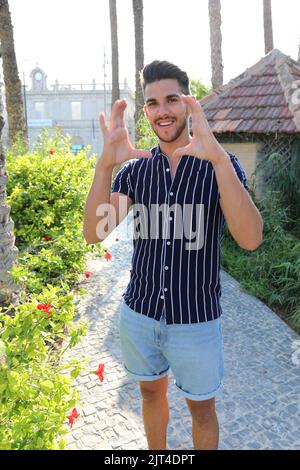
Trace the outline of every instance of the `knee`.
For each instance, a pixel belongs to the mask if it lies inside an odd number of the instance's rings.
[[[212,420],[216,419],[215,403],[214,398],[213,400],[201,401],[195,401],[187,400],[188,405],[193,419],[200,423],[207,423],[211,421]]]
[[[155,401],[163,399],[165,399],[167,394],[167,387],[168,383],[167,378],[163,377],[165,378],[152,382],[140,382],[140,388],[143,399],[147,401]]]

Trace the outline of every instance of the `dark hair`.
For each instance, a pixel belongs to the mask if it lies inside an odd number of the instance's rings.
[[[187,73],[183,71],[177,66],[167,61],[160,61],[156,60],[151,63],[147,65],[143,69],[140,74],[140,80],[143,91],[144,94],[145,92],[146,85],[162,79],[176,79],[180,86],[183,93],[188,95],[190,93],[189,88],[189,79]]]

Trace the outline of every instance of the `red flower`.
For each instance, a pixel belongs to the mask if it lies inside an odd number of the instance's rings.
[[[52,239],[47,235],[45,235],[44,238],[45,241],[48,241]]]
[[[72,428],[72,426],[75,420],[76,419],[80,416],[79,415],[76,409],[77,408],[74,408],[71,413],[68,417],[70,427]]]
[[[103,364],[99,364],[98,369],[95,373],[99,378],[101,383],[104,379],[103,374],[105,365]]]
[[[51,149],[49,153],[52,155],[55,153],[55,150]]]
[[[48,317],[52,315],[52,310],[51,312],[52,305],[50,304],[38,304],[36,309],[43,310],[46,312],[47,316]]]
[[[89,271],[85,272],[85,276],[87,279],[90,278],[91,274],[91,272],[87,272]]]
[[[110,261],[112,257],[110,253],[107,251],[105,254],[105,259],[108,261]]]

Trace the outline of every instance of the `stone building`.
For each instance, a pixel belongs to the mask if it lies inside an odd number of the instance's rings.
[[[64,134],[70,134],[72,138],[72,149],[76,152],[89,144],[92,148],[92,153],[100,154],[102,146],[102,136],[99,127],[99,113],[104,110],[108,119],[110,113],[111,105],[111,84],[97,84],[94,79],[92,84],[59,84],[57,80],[49,89],[47,85],[47,76],[41,68],[35,67],[30,74],[31,84],[29,90],[23,86],[26,105],[25,112],[27,119],[29,139],[30,146],[34,141],[37,134],[41,133],[43,128],[49,129],[50,133],[56,126],[60,128]],[[135,104],[134,95],[126,81],[120,85],[120,98],[127,98],[126,122],[131,140],[134,142],[134,120]],[[4,128],[3,141],[7,146],[7,129]]]

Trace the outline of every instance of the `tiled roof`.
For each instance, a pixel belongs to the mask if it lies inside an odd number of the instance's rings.
[[[217,89],[211,94],[200,101],[213,132],[218,133],[232,132],[237,133],[241,132],[266,134],[271,133],[300,133],[300,64],[274,48],[271,52],[250,68],[227,84]]]

